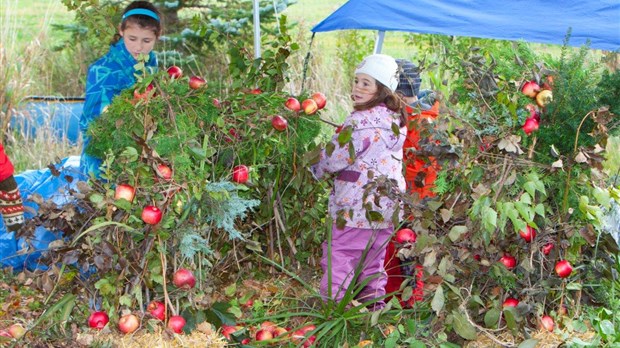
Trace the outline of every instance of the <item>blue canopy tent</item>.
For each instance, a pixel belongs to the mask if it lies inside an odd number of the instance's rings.
[[[569,46],[581,46],[589,42],[591,48],[612,51],[620,51],[620,0],[581,1],[575,0],[554,1],[546,0],[516,0],[508,1],[486,0],[386,0],[350,0],[313,28],[313,33],[351,29],[366,29],[379,31],[374,53],[380,53],[385,31],[396,31],[463,36],[553,44],[563,44],[567,33],[571,31]]]

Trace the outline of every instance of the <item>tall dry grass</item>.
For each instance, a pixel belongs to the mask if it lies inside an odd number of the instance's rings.
[[[79,153],[79,147],[70,144],[53,136],[53,131],[49,125],[38,126],[34,137],[26,136],[10,127],[11,120],[23,111],[24,103],[28,96],[38,94],[49,95],[55,78],[50,72],[52,66],[63,64],[53,58],[53,53],[46,44],[50,38],[50,17],[46,14],[42,19],[41,29],[34,39],[25,42],[19,40],[19,24],[20,18],[15,14],[19,4],[16,0],[5,2],[4,10],[0,15],[0,139],[16,168],[17,172],[27,169],[39,169],[60,158],[73,154]],[[34,122],[34,115],[23,115],[27,117],[32,117]]]

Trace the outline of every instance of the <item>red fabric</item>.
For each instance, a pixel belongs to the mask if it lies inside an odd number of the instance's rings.
[[[407,150],[411,148],[419,149],[420,134],[415,126],[409,126],[407,136],[403,148],[406,167],[405,172],[405,178],[408,192],[417,194],[419,199],[436,196],[432,189],[437,176],[437,172],[441,169],[435,158],[431,157],[425,159],[417,158],[415,155],[409,154]],[[386,293],[398,292],[405,278],[402,273],[400,260],[397,255],[398,252],[393,241],[389,241],[387,248],[384,266],[388,275],[386,287]],[[411,306],[414,302],[423,300],[423,290],[424,284],[422,280],[423,270],[421,266],[416,265],[415,284],[410,282],[409,286],[414,286],[413,294],[406,304],[401,301],[402,306]],[[432,121],[439,115],[439,104],[437,101],[430,110],[423,111],[419,114],[414,114],[408,116],[408,125],[428,121]]]
[[[2,181],[13,175],[14,171],[14,169],[13,165],[8,157],[5,152],[3,146],[0,142],[0,181]]]

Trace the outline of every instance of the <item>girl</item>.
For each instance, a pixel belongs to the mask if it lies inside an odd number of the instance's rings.
[[[311,172],[319,179],[329,172],[336,175],[328,206],[330,215],[333,220],[331,247],[331,269],[327,269],[329,255],[327,242],[323,242],[323,254],[321,263],[324,273],[321,283],[320,292],[323,297],[341,301],[354,276],[356,268],[361,264],[361,271],[358,282],[368,279],[368,283],[357,296],[358,300],[366,301],[375,298],[374,310],[385,306],[383,299],[387,277],[384,267],[386,244],[394,229],[392,219],[399,206],[398,202],[375,191],[368,192],[364,186],[382,176],[395,181],[399,190],[404,192],[405,182],[402,172],[403,146],[406,130],[403,114],[396,114],[401,108],[401,103],[394,93],[398,83],[397,64],[391,56],[376,54],[365,58],[355,71],[355,78],[351,97],[355,109],[345,120],[343,129],[352,129],[351,141],[343,147],[339,145],[337,133],[327,148],[334,150],[322,150],[319,162],[311,166]],[[400,130],[397,135],[393,129],[395,123]],[[330,276],[327,272],[331,272],[331,284],[327,284]]]
[[[110,103],[115,96],[136,83],[135,73],[138,73],[134,67],[141,55],[147,56],[146,64],[147,68],[155,69],[157,65],[156,57],[152,50],[162,31],[159,12],[149,1],[134,1],[124,10],[119,28],[119,33],[115,38],[116,42],[111,45],[108,53],[95,62],[89,67],[86,85],[86,94],[84,107],[80,122],[80,128],[83,134],[84,144],[80,164],[80,171],[86,174],[98,174],[101,160],[84,153],[90,140],[86,135],[86,131],[90,123],[99,116]]]

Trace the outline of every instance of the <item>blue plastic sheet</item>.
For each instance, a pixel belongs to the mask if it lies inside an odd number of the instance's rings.
[[[391,0],[387,1],[367,0],[350,0],[343,5],[313,28],[312,32],[322,32],[351,29],[364,29],[384,31],[398,31],[463,36],[507,40],[520,40],[532,42],[562,45],[570,29],[571,35],[568,44],[574,46],[581,46],[589,41],[592,48],[614,51],[620,49],[620,1],[616,0],[569,0],[559,1],[537,0],[504,1],[490,0]]]
[[[33,217],[38,210],[38,205],[28,199],[36,193],[46,200],[51,200],[58,205],[64,205],[73,199],[68,193],[69,189],[77,190],[77,181],[86,179],[80,171],[80,156],[72,156],[66,158],[56,165],[56,169],[61,173],[55,177],[50,169],[31,170],[15,175],[16,180],[23,199],[26,211],[25,215],[26,219]],[[33,237],[16,239],[14,232],[8,233],[0,218],[0,267],[6,267],[11,266],[16,272],[25,268],[30,270],[39,269],[46,269],[47,265],[41,264],[38,259],[52,241],[62,237],[62,233],[58,231],[50,231],[42,227],[36,229]],[[67,177],[74,178],[68,182]]]
[[[80,137],[79,124],[84,104],[84,98],[73,97],[69,98],[45,97],[30,97],[21,103],[19,108],[11,121],[11,128],[18,131],[28,138],[33,138],[37,135],[37,131],[42,128],[49,129],[58,140],[62,141],[66,141],[73,145],[77,144]]]

